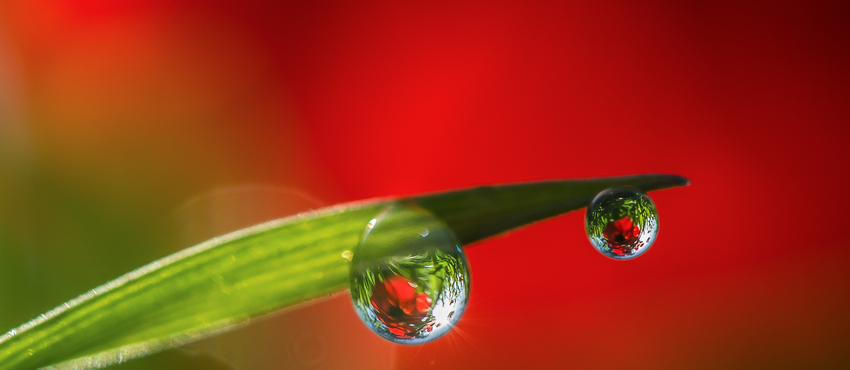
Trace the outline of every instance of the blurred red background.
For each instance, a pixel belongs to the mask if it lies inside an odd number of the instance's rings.
[[[581,211],[467,249],[474,281],[470,306],[453,334],[428,345],[396,348],[396,368],[802,368],[850,366],[850,311],[847,210],[850,202],[841,189],[848,179],[850,124],[850,5],[845,2],[581,2],[565,3],[453,2],[420,4],[303,2],[7,1],[0,5],[0,237],[1,323],[9,329],[90,288],[172,251],[157,232],[168,215],[188,199],[217,187],[258,183],[297,189],[330,204],[379,196],[412,194],[491,183],[658,172],[690,177],[692,186],[652,193],[660,214],[660,237],[650,253],[630,262],[613,261],[598,255],[585,238]]]

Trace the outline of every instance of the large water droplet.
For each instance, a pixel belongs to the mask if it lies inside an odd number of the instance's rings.
[[[382,337],[395,343],[414,344],[430,341],[446,333],[459,319],[464,311],[469,294],[470,281],[468,264],[459,242],[451,230],[444,225],[442,221],[416,206],[400,204],[386,209],[368,224],[360,244],[353,252],[350,286],[351,297],[356,311],[365,324],[373,331]]]
[[[634,188],[628,187],[613,187],[600,192],[593,200],[587,210],[585,224],[588,237],[591,243],[599,252],[608,257],[621,260],[635,258],[648,250],[654,241],[658,231],[658,215],[655,205],[647,195]]]

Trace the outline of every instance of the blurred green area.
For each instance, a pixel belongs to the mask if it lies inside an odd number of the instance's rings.
[[[210,152],[210,162],[202,156],[184,156],[185,148],[180,142],[192,138],[170,139],[173,144],[165,146],[155,137],[128,144],[128,149],[106,151],[83,161],[66,160],[48,150],[3,155],[0,170],[0,298],[0,332],[12,329],[61,304],[124,273],[190,245],[188,239],[193,243],[226,231],[208,225],[219,211],[209,209],[193,210],[189,206],[190,217],[185,217],[186,204],[213,189],[250,180],[261,183],[294,184],[303,183],[303,176],[293,175],[285,163],[292,155],[282,148],[277,158],[266,161],[269,175],[254,175],[239,168],[241,161],[257,160],[245,155],[240,159],[220,162],[214,160],[223,153],[236,156],[236,145],[201,139],[192,144],[197,150]],[[220,368],[210,358],[171,351],[139,362],[122,365],[129,369],[154,368]],[[169,157],[167,163],[149,163],[148,156]],[[50,144],[36,135],[30,143],[36,147]],[[199,228],[197,223],[201,223],[200,231],[186,237],[187,228]],[[261,199],[269,200],[269,195],[260,194]],[[242,218],[239,222],[257,222]]]
[[[71,24],[68,29],[45,36],[29,24],[20,24],[0,5],[0,148],[0,332],[8,331],[71,299],[140,266],[218,234],[267,219],[337,202],[313,164],[284,88],[262,56],[262,47],[213,19],[197,20],[187,26],[156,18],[139,21],[137,13],[115,17],[136,25],[125,27],[106,18],[106,24]],[[196,348],[167,351],[117,366],[121,369],[255,369],[306,368],[314,359],[303,359],[303,333],[317,327],[325,328],[320,361],[337,361],[330,353],[346,352],[346,362],[360,357],[362,364],[390,364],[385,351],[370,351],[387,347],[357,320],[347,295],[304,312],[298,310],[197,344]],[[364,338],[353,343],[333,339],[329,334],[341,328]]]
[[[245,184],[267,184],[297,189],[310,188],[311,194],[326,195],[313,173],[283,88],[262,53],[264,48],[251,42],[249,37],[207,18],[185,26],[180,20],[135,11],[94,20],[75,14],[29,14],[25,4],[6,4],[0,10],[0,139],[0,331],[7,331],[66,301],[135,268],[190,245],[179,235],[185,226],[176,213],[189,200],[216,188]]]
[[[69,180],[36,166],[29,174],[28,178],[15,178],[4,172],[3,182],[18,185],[4,189],[1,227],[3,238],[0,259],[2,264],[0,282],[5,299],[0,316],[0,326],[10,329],[63,302],[162,254],[169,236],[162,234],[164,205],[153,207],[158,202],[123,202],[105,195],[101,189],[75,189]]]

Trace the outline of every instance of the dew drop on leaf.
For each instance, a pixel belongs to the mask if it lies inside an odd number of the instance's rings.
[[[593,200],[587,210],[585,224],[588,237],[591,243],[599,252],[608,257],[620,260],[635,258],[648,250],[656,238],[658,230],[658,215],[655,205],[647,195],[637,189],[629,187],[613,187],[600,192]]]
[[[398,204],[386,209],[368,224],[359,244],[354,250],[351,262],[350,291],[355,310],[367,327],[380,336],[395,343],[414,344],[427,342],[446,334],[462,315],[468,299],[470,282],[468,263],[457,239],[451,230],[439,219],[414,205]]]

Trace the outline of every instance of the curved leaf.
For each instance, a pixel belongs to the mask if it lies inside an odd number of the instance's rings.
[[[302,302],[346,289],[348,283],[350,250],[357,245],[367,223],[384,208],[399,202],[414,202],[444,221],[465,245],[535,222],[587,206],[598,192],[612,186],[631,185],[647,191],[688,184],[687,178],[671,175],[639,175],[585,180],[562,180],[483,187],[392,199],[382,199],[340,205],[264,223],[215,238],[144,266],[80,296],[3,335],[0,339],[0,369],[30,369],[61,363],[56,367],[80,369],[98,368],[190,342],[245,323],[250,319]],[[419,227],[412,223],[405,226],[415,233]]]

